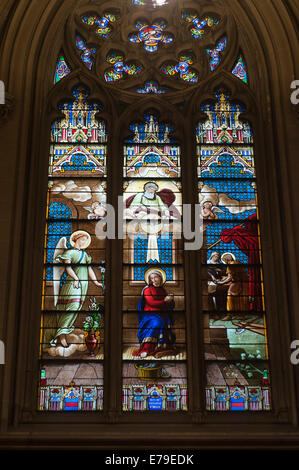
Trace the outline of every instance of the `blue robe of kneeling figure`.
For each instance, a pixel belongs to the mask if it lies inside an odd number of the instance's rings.
[[[167,294],[164,288],[160,286],[157,287],[150,285],[143,290],[141,299],[140,300],[137,309],[139,313],[138,318],[139,322],[138,337],[140,343],[146,342],[171,344],[172,346],[175,342],[175,336],[170,327],[173,326],[172,312],[175,305],[174,301],[167,303],[163,300]]]

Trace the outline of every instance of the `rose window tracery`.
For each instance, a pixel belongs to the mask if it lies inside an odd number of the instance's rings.
[[[86,15],[81,18],[82,22],[83,23],[91,27],[95,27],[95,34],[100,38],[106,39],[110,38],[113,30],[112,25],[114,23],[119,19],[118,13],[106,12],[102,16],[94,15],[90,16]]]
[[[140,94],[145,94],[152,93],[160,95],[158,94],[165,94],[168,90],[168,88],[162,87],[160,87],[158,83],[156,81],[150,80],[151,81],[147,81],[142,87],[138,87],[131,91],[135,91]]]
[[[144,49],[148,52],[155,52],[158,50],[159,44],[168,44],[173,43],[174,39],[173,35],[166,32],[165,30],[167,23],[162,20],[151,25],[150,25],[145,22],[139,21],[136,24],[136,28],[138,31],[138,33],[131,33],[129,36],[129,41],[133,43],[144,43]]]
[[[221,54],[225,49],[227,44],[227,40],[226,37],[221,38],[214,48],[212,48],[206,49],[206,53],[210,56],[210,67],[212,71],[218,66],[221,60]]]
[[[108,82],[115,82],[121,79],[125,76],[130,76],[138,74],[142,71],[142,67],[134,63],[124,63],[124,56],[120,53],[116,52],[112,52],[106,58],[107,62],[113,65],[114,67],[105,72],[105,80]]]
[[[209,2],[198,2],[195,9],[189,9],[190,3],[184,0],[171,0],[174,6],[169,9],[169,1],[157,0],[114,0],[109,9],[105,1],[102,8],[100,3],[92,1],[92,9],[87,10],[83,7],[73,13],[74,21],[73,31],[76,56],[73,62],[79,66],[78,60],[102,82],[130,93],[134,93],[140,96],[147,94],[163,95],[195,86],[205,80],[209,74],[225,69],[244,83],[248,84],[248,75],[245,60],[241,50],[237,56],[231,53],[238,38],[227,31],[229,19],[224,8],[218,8],[221,1]],[[68,55],[64,54],[64,61],[57,62],[57,74],[55,83],[59,82],[71,73],[72,67]]]
[[[161,70],[165,75],[174,76],[178,76],[182,80],[186,82],[193,83],[197,83],[199,79],[198,73],[190,68],[194,61],[192,54],[187,54],[185,55],[181,55],[178,60],[177,64],[173,65],[164,65]]]
[[[88,48],[86,43],[83,38],[78,35],[77,37],[76,35],[76,46],[78,50],[80,53],[81,59],[85,66],[90,70],[92,69],[94,61],[94,57],[96,53],[96,48],[92,47],[93,48]]]
[[[181,15],[186,22],[191,24],[190,29],[190,31],[192,35],[195,39],[199,39],[203,37],[205,35],[209,28],[211,28],[219,23],[219,20],[215,17],[208,16],[203,18],[199,17],[196,12],[185,12]]]

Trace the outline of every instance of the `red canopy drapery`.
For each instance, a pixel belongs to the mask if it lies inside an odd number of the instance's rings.
[[[258,311],[262,311],[263,307],[262,299],[261,278],[260,266],[258,233],[257,220],[257,215],[254,214],[244,221],[243,226],[237,226],[230,229],[223,229],[220,235],[222,242],[227,243],[234,242],[239,247],[242,252],[248,256],[249,270],[249,294],[250,310]]]

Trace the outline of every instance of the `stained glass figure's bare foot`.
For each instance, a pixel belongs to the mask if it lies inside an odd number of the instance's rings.
[[[165,349],[163,348],[159,348],[159,349],[155,351],[154,356],[155,358],[159,358],[170,355],[177,355],[178,353],[178,351],[176,349],[172,348]]]
[[[221,319],[223,320],[221,321],[228,321],[232,320],[232,315],[227,315]]]
[[[66,339],[66,335],[61,335],[60,338],[61,345],[66,348],[68,347],[68,345]]]

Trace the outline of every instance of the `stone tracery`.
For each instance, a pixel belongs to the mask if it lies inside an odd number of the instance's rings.
[[[189,3],[182,0],[175,1],[172,10],[164,8],[167,2],[137,1],[127,0],[119,3],[115,0],[108,10],[105,2],[103,8],[94,1],[92,10],[77,9],[72,16],[76,24],[76,31],[82,32],[80,39],[77,32],[77,47],[80,51],[81,60],[88,69],[94,72],[99,80],[107,82],[120,89],[129,91],[137,88],[141,88],[142,84],[154,80],[160,84],[178,91],[194,85],[207,78],[211,72],[228,62],[229,70],[232,74],[234,64],[231,59],[227,60],[238,41],[238,35],[227,34],[226,10],[219,7],[219,1],[208,10],[205,2],[198,4],[197,9],[188,9]],[[106,44],[108,39],[112,41],[114,50],[122,51],[122,57],[118,62],[112,63],[113,67],[108,70],[104,65],[107,59],[108,52]],[[181,80],[172,80],[176,74]],[[129,75],[131,80],[121,80]],[[71,21],[69,29],[73,29]],[[188,58],[184,51],[188,50]]]

